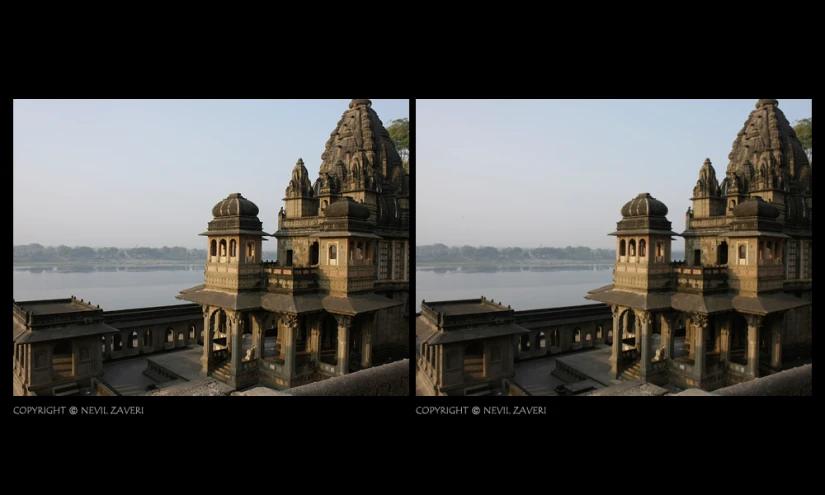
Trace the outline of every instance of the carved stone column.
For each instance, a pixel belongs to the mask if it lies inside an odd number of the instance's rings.
[[[312,325],[310,345],[311,345],[311,361],[317,363],[319,360],[321,343],[320,339],[321,327],[323,323],[323,318],[317,315],[312,318]]]
[[[205,374],[209,372],[209,365],[214,362],[213,340],[214,338],[214,327],[212,323],[213,310],[208,306],[203,306],[204,326],[204,335],[203,356],[201,357],[202,369],[202,373]]]
[[[265,316],[260,313],[256,312],[254,313],[250,313],[250,317],[252,326],[252,347],[251,360],[260,360],[263,356],[263,324]]]
[[[622,308],[616,305],[611,305],[611,308],[613,320],[613,341],[611,357],[611,374],[617,378],[621,372],[622,340],[622,333],[620,311]]]
[[[751,379],[758,377],[759,371],[759,358],[758,341],[759,331],[763,322],[763,317],[756,315],[745,315],[748,325],[748,360],[746,368],[746,376]]]
[[[352,324],[353,317],[345,315],[334,315],[338,325],[338,353],[337,374],[342,375],[347,374],[349,369],[349,334]]]
[[[651,366],[651,346],[650,335],[651,313],[647,311],[634,311],[637,319],[637,323],[640,328],[637,331],[637,347],[641,346],[640,350],[641,362],[640,372],[642,379],[646,381],[648,370]]]
[[[781,320],[777,320],[773,325],[771,331],[771,360],[770,365],[771,369],[778,371],[782,370],[782,342],[781,335],[782,329]]]
[[[699,382],[705,374],[705,334],[707,330],[708,322],[708,315],[696,314],[691,316],[691,320],[694,328],[694,346],[691,348],[694,353],[694,376]]]
[[[242,350],[242,340],[240,326],[241,313],[234,312],[229,315],[228,322],[229,328],[227,332],[227,337],[231,336],[231,373],[234,377],[241,368]]]
[[[361,330],[361,368],[368,368],[372,366],[371,357],[371,350],[372,320],[371,318],[366,318],[363,323]]]
[[[662,327],[662,346],[663,344],[662,360],[667,361],[673,357],[674,341],[674,327],[677,315],[673,313],[665,313],[662,317],[662,321],[664,324]]]
[[[282,341],[283,343],[284,369],[290,380],[295,374],[295,363],[296,333],[298,325],[298,315],[283,314],[281,318],[282,327],[284,332]]]

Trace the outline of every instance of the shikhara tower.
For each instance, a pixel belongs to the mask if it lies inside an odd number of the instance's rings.
[[[213,219],[204,235],[209,240],[204,285],[183,291],[178,298],[199,303],[204,309],[204,341],[203,372],[240,388],[260,383],[276,388],[286,388],[347,373],[391,360],[408,357],[409,279],[409,177],[386,130],[368,99],[353,99],[326,144],[318,177],[313,185],[303,161],[299,158],[291,173],[276,231],[278,261],[272,262],[261,260],[262,244],[268,236],[258,218],[258,206],[235,192],[213,207]]]
[[[811,302],[812,298],[812,169],[795,133],[774,99],[760,99],[733,144],[725,177],[720,182],[709,158],[702,164],[686,218],[684,263],[670,260],[671,229],[666,206],[645,192],[624,206],[617,231],[617,256],[613,284],[590,292],[587,298],[611,304],[614,319],[612,369],[616,376],[711,389],[773,373],[797,360],[812,356]]]

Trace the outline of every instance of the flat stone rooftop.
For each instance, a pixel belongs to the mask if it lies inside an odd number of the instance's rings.
[[[70,313],[86,311],[96,311],[99,309],[86,303],[70,299],[63,300],[30,301],[14,302],[22,309],[31,312],[36,315],[48,315],[66,313]]]
[[[203,378],[200,374],[202,367],[200,359],[203,355],[203,347],[199,345],[190,344],[191,349],[150,356],[147,360],[177,376],[189,381],[195,381]]]
[[[607,387],[618,384],[626,383],[611,376],[611,367],[609,359],[612,351],[610,346],[598,344],[595,350],[562,356],[556,358],[557,362],[563,363],[589,377],[593,380]]]

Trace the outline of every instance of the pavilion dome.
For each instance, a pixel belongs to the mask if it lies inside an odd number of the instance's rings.
[[[779,217],[780,213],[778,209],[770,203],[765,201],[760,197],[757,196],[743,201],[733,209],[733,215],[736,217],[761,217],[771,219],[775,219]]]
[[[367,219],[370,215],[370,210],[365,204],[357,203],[350,197],[346,197],[329,205],[324,211],[325,217],[352,217],[362,219]]]
[[[623,217],[661,216],[663,217],[667,215],[668,209],[664,203],[654,198],[648,193],[641,193],[622,207],[621,212]]]
[[[213,216],[217,218],[221,217],[238,216],[243,216],[256,217],[259,212],[259,208],[251,201],[245,198],[239,193],[232,193],[226,198],[215,205],[212,210]]]

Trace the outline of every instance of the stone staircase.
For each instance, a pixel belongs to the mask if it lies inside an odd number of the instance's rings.
[[[621,378],[625,380],[641,380],[641,361],[637,360],[633,365],[623,370],[621,374]]]
[[[79,391],[76,381],[75,383],[72,383],[59,386],[53,388],[53,396],[68,396],[77,394]]]
[[[213,372],[212,376],[226,383],[229,381],[230,377],[231,359],[227,359],[227,360],[217,367]]]

